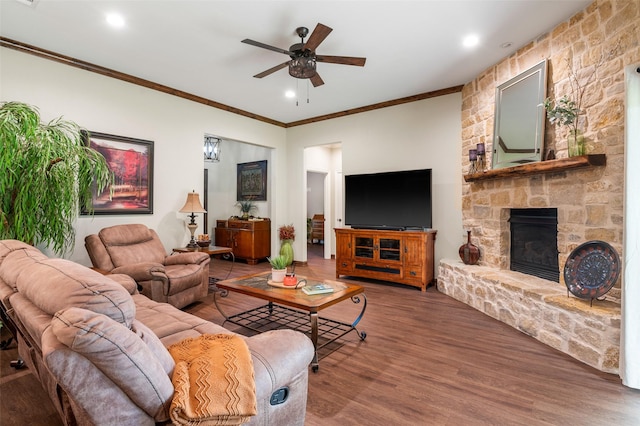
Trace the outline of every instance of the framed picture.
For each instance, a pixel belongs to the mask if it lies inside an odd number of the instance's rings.
[[[84,132],[85,144],[102,154],[105,158],[110,169],[114,174],[114,182],[111,188],[106,188],[99,194],[94,191],[92,203],[95,215],[120,214],[153,214],[153,152],[154,142],[150,141],[95,132]],[[83,207],[82,214],[88,214]]]
[[[241,163],[237,164],[237,201],[250,199],[254,201],[266,201],[267,191],[267,160],[245,163]]]

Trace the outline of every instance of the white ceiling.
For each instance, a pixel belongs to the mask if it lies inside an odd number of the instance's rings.
[[[0,35],[4,37],[141,78],[284,123],[291,122],[465,84],[489,67],[583,9],[592,0],[478,0],[348,1],[140,0],[118,1],[83,0],[36,0],[33,6],[25,5],[30,0],[0,0]],[[299,41],[294,29],[305,25],[311,32],[318,21],[334,29],[317,49],[316,54],[367,57],[365,67],[319,63],[317,69],[325,84],[316,88],[306,82],[289,76],[286,68],[259,80],[251,76],[290,59],[286,55],[242,43],[247,38],[285,49]],[[106,24],[105,15],[110,12],[122,13],[126,26],[116,30]],[[463,47],[462,39],[476,33],[481,43],[473,49]],[[298,103],[284,96],[286,89],[298,90]],[[512,43],[508,48],[500,47],[504,43]]]

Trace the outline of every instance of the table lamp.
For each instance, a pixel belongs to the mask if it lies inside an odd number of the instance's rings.
[[[191,235],[191,239],[187,247],[190,248],[194,248],[198,247],[194,236],[197,225],[195,221],[195,213],[206,213],[206,210],[202,206],[199,198],[199,194],[194,191],[188,194],[187,199],[183,207],[178,211],[184,213],[190,213],[189,217],[191,218],[190,223],[186,226],[189,228]]]

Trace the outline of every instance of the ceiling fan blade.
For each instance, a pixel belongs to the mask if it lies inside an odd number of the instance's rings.
[[[320,23],[318,23],[305,44],[304,48],[313,51],[315,51],[318,46],[329,34],[332,30],[332,28],[326,26]]]
[[[258,74],[254,75],[255,78],[262,78],[271,74],[281,69],[287,67],[290,61],[288,61],[281,64],[275,66]]]
[[[320,86],[324,84],[324,82],[317,72],[316,73],[312,78],[311,76],[310,80],[311,82],[314,87],[316,87]]]
[[[367,58],[356,57],[336,56],[316,55],[316,60],[319,62],[332,63],[346,65],[360,66],[364,66]]]
[[[249,39],[245,39],[240,42],[244,43],[269,50],[288,55],[293,55],[293,52],[283,49],[272,46],[256,41]]]

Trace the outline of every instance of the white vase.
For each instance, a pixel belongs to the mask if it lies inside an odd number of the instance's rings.
[[[272,267],[271,274],[271,279],[273,282],[280,283],[284,281],[284,277],[286,276],[287,269],[273,269]]]

